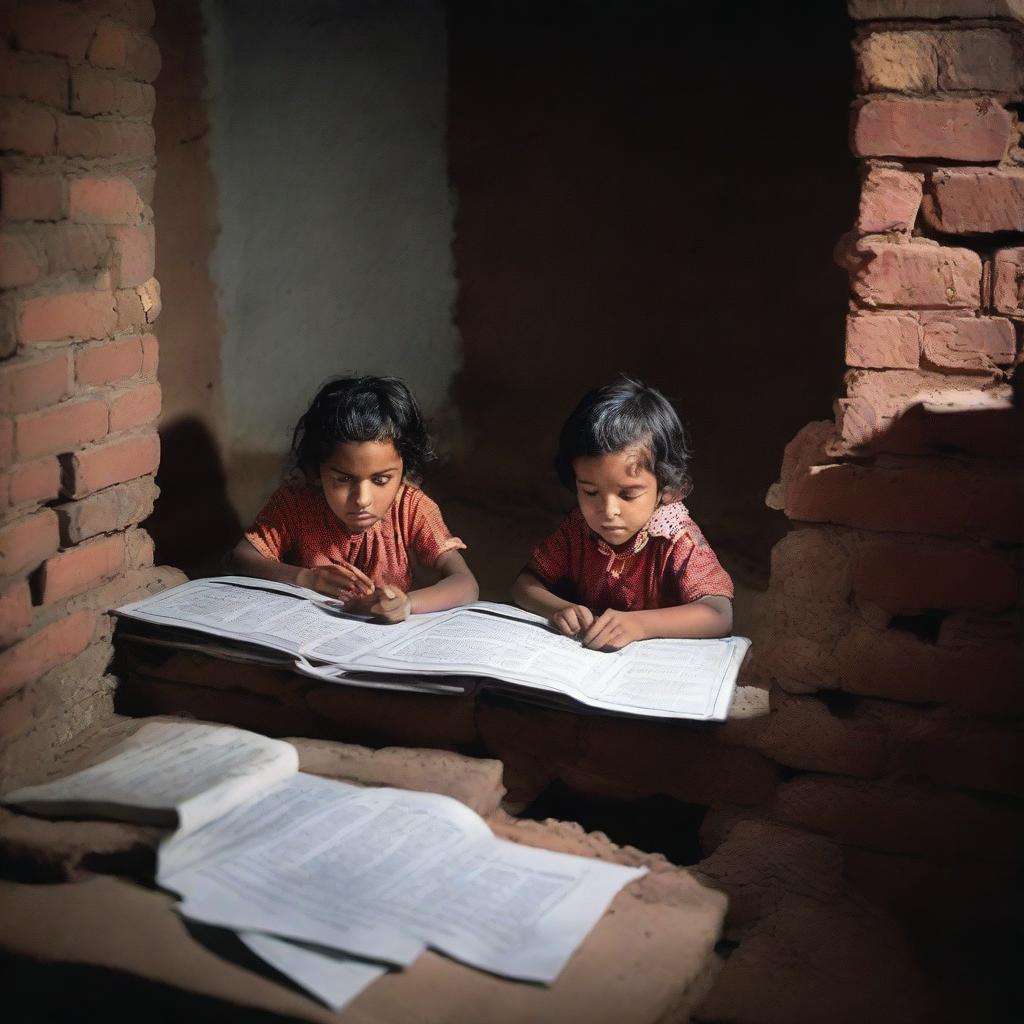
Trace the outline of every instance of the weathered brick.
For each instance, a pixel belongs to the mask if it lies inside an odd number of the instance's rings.
[[[848,0],[848,10],[851,17],[856,20],[967,18],[1021,18],[1020,0]]]
[[[30,590],[27,581],[20,581],[7,588],[0,596],[0,645],[6,646],[19,637],[32,624],[33,616]]]
[[[12,506],[49,502],[59,497],[61,486],[61,472],[58,459],[54,456],[44,458],[13,467],[9,475],[9,501]]]
[[[116,20],[121,21],[142,29],[147,29],[153,26],[155,19],[155,9],[153,0],[91,0],[91,6],[96,10],[107,14]]]
[[[64,495],[70,498],[80,498],[118,483],[154,473],[159,463],[159,440],[156,435],[148,434],[109,442],[66,455],[62,460],[64,471]]]
[[[125,536],[126,562],[129,569],[144,569],[154,566],[155,544],[151,536],[145,529],[136,528],[128,531]]]
[[[5,577],[21,571],[31,570],[57,551],[59,540],[57,515],[50,509],[45,509],[11,522],[0,529],[0,577]]]
[[[982,267],[980,257],[971,250],[934,245],[867,242],[859,245],[847,264],[851,272],[851,288],[856,298],[868,307],[896,307],[914,309],[941,308],[975,308],[981,305],[981,289]]]
[[[57,120],[57,150],[61,155],[91,159],[111,159],[128,160],[153,158],[155,150],[155,135],[150,125],[140,121],[125,121],[98,117],[88,118],[62,114]]]
[[[36,706],[36,692],[33,687],[25,686],[16,692],[0,702],[0,741],[9,741],[27,731],[32,724]]]
[[[911,93],[925,93],[935,91],[938,79],[938,66],[934,33],[919,31],[881,31],[872,33],[854,42],[857,73],[857,92],[891,91]]]
[[[82,610],[49,625],[9,648],[0,655],[0,697],[7,696],[16,692],[28,683],[83,651],[91,642],[97,623],[96,612]]]
[[[881,167],[873,167],[868,172],[862,184],[858,220],[858,230],[864,234],[892,231],[908,232],[913,228],[922,199],[923,175]]]
[[[0,468],[5,468],[10,465],[13,459],[14,447],[14,421],[9,417],[0,418]]]
[[[19,4],[15,25],[15,36],[19,49],[54,54],[78,61],[84,59],[98,17],[80,4],[35,0],[35,2]]]
[[[27,345],[46,343],[71,338],[87,340],[101,339],[112,333],[117,325],[117,317],[111,292],[83,291],[39,296],[25,300],[20,305],[18,317],[18,334],[20,342]]]
[[[923,355],[925,364],[947,370],[990,373],[1000,365],[1011,365],[1016,357],[1016,336],[1012,322],[1001,317],[958,317],[950,319],[932,319],[923,323]]]
[[[63,216],[63,180],[57,175],[35,175],[13,171],[4,171],[2,179],[2,215],[10,221],[57,220]]]
[[[977,27],[967,30],[936,33],[935,42],[938,64],[938,88],[943,91],[976,90],[1016,93],[1024,89],[1024,63],[1011,34],[997,29]]]
[[[1019,317],[1024,316],[1024,246],[998,250],[994,256],[992,270],[992,304],[995,311]]]
[[[64,109],[67,103],[69,77],[67,63],[57,59],[8,52],[0,63],[0,95],[24,99]]]
[[[0,413],[22,413],[56,403],[68,394],[69,353],[65,351],[51,357],[15,361],[0,365]]]
[[[5,231],[0,234],[0,288],[12,288],[30,285],[39,280],[45,270],[43,258],[32,236],[24,231],[17,232]]]
[[[113,265],[115,287],[124,288],[141,285],[153,277],[155,266],[155,248],[154,233],[152,225],[147,224],[139,226],[119,226],[111,229],[110,234],[113,241],[114,254]]]
[[[921,100],[871,99],[854,112],[852,146],[854,154],[862,157],[883,156],[948,159],[962,161],[997,162],[1002,159],[1011,135],[1013,120],[1008,111],[989,98],[956,100]]]
[[[115,433],[152,422],[159,416],[161,408],[161,391],[159,383],[150,383],[126,389],[112,394],[110,402],[110,432]]]
[[[990,548],[973,543],[937,542],[916,538],[911,542],[888,540],[871,541],[859,547],[853,579],[853,588],[858,597],[872,602],[892,615],[914,615],[933,609],[970,609],[997,612],[1011,608],[1017,599],[1019,584],[1011,563]]]
[[[143,331],[157,319],[161,310],[161,295],[159,283],[154,277],[134,288],[120,289],[115,294],[117,309],[117,327],[119,331]]]
[[[102,227],[90,225],[63,222],[46,226],[41,235],[41,241],[45,252],[50,273],[55,274],[71,271],[85,273],[108,267],[111,255],[111,244]]]
[[[155,108],[155,91],[151,85],[139,82],[125,80],[123,77],[83,65],[72,70],[71,83],[71,108],[74,112],[90,116],[101,114],[114,114],[131,118],[150,118]]]
[[[83,499],[66,503],[56,507],[60,525],[61,541],[64,546],[70,546],[90,537],[125,529],[146,519],[152,512],[154,503],[159,491],[152,477],[144,477],[122,484],[109,487]]]
[[[88,53],[90,63],[103,68],[123,71],[145,82],[152,82],[160,71],[160,56],[158,48],[151,38],[130,28],[125,24],[110,20],[103,20],[98,27]]]
[[[54,556],[44,562],[39,571],[38,586],[38,602],[45,605],[74,596],[123,571],[125,564],[126,545],[123,534],[116,535],[84,543]]]
[[[86,399],[70,401],[46,410],[21,416],[16,419],[15,436],[16,453],[20,460],[32,459],[42,455],[68,452],[106,435],[108,427],[108,410],[105,402],[98,399]]]
[[[16,310],[17,306],[14,295],[0,291],[0,358],[6,358],[14,354],[18,345],[18,336]]]
[[[130,224],[137,223],[141,214],[141,203],[134,185],[128,178],[120,176],[72,178],[69,183],[69,216],[76,222],[94,224]]]
[[[981,168],[976,169],[940,168],[929,174],[928,191],[922,210],[925,221],[934,229],[945,233],[974,234],[1008,231],[1024,231],[1024,169],[1009,169]]]
[[[131,337],[112,342],[79,349],[75,357],[75,377],[79,386],[98,386],[114,383],[134,377],[142,372],[142,346],[140,337]]]
[[[157,374],[159,359],[159,346],[158,339],[153,334],[147,334],[142,337],[143,358],[142,375],[145,378],[155,378]]]
[[[0,102],[0,150],[12,151],[31,156],[47,156],[56,153],[57,122],[52,112],[22,101],[6,100]]]
[[[910,316],[879,314],[854,314],[847,317],[846,342],[846,361],[849,366],[869,368],[917,368],[919,361],[922,342],[922,329],[920,323]]]

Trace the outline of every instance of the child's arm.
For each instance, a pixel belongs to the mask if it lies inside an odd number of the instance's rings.
[[[230,554],[228,560],[229,566],[236,574],[292,584],[310,589],[334,598],[345,600],[353,594],[373,594],[374,583],[356,567],[348,564],[311,568],[298,567],[265,557],[259,553],[249,540],[243,537]]]
[[[560,598],[551,592],[537,576],[528,570],[523,570],[515,580],[512,590],[512,597],[516,604],[527,610],[547,617],[550,623],[564,635],[574,636],[589,628],[595,622],[593,612],[589,608]]]
[[[726,597],[714,595],[702,597],[690,603],[666,608],[627,612],[609,609],[597,618],[582,637],[583,646],[593,649],[619,649],[636,640],[659,638],[717,638],[729,635],[732,629],[732,600]]]
[[[407,594],[392,585],[377,587],[368,610],[373,614],[390,622],[402,621],[411,614],[445,610],[477,601],[479,590],[475,577],[459,551],[451,550],[441,555],[434,565],[443,577],[436,583]]]

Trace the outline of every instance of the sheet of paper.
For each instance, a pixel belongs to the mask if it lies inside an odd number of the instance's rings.
[[[173,825],[176,820],[180,832],[189,833],[298,771],[298,754],[292,745],[254,733],[228,727],[182,722],[156,722],[145,725],[98,764],[56,781],[12,791],[2,801],[51,814],[81,814],[88,809],[132,821],[146,820]],[[147,816],[146,810],[159,813]]]
[[[352,958],[338,951],[282,939],[259,932],[244,931],[239,933],[240,940],[258,956],[332,1009],[339,1010],[345,1007],[373,982],[388,973],[387,967]]]
[[[619,888],[644,872],[602,862],[500,843],[476,814],[448,797],[386,789],[360,790],[334,781],[299,775],[277,787],[272,795],[256,801],[179,843],[173,839],[160,851],[160,884],[184,896],[181,913],[210,924],[263,932],[338,949],[390,963],[408,964],[427,943],[472,965],[512,977],[548,982],[554,979]]]

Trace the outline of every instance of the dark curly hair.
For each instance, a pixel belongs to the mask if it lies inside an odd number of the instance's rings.
[[[688,469],[690,453],[688,438],[676,411],[660,391],[623,375],[613,383],[591,391],[579,402],[562,427],[555,464],[560,481],[569,489],[575,491],[574,459],[609,454],[637,447],[639,466],[653,473],[660,490],[667,490],[683,497],[689,493],[692,485]]]
[[[404,475],[416,481],[435,454],[419,406],[405,383],[395,377],[345,376],[332,379],[323,385],[295,427],[292,443],[292,455],[295,465],[304,472],[315,474],[319,466],[328,459],[339,443],[391,440],[402,458]]]

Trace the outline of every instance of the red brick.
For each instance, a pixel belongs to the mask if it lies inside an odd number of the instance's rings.
[[[152,334],[143,335],[142,341],[143,355],[142,376],[146,378],[155,378],[157,374],[159,359],[159,346],[158,339]]]
[[[35,569],[40,563],[56,552],[59,542],[58,522],[56,514],[50,509],[45,509],[14,521],[0,528],[0,577],[10,576],[16,572]]]
[[[103,177],[84,177],[71,179],[69,183],[69,216],[76,222],[94,224],[136,224],[141,214],[141,205],[135,186],[125,177]]]
[[[936,34],[936,44],[939,91],[973,90],[1018,93],[1024,88],[1024,65],[1015,47],[1011,33],[989,28],[974,27],[964,31],[945,31]]]
[[[992,305],[996,311],[1020,317],[1024,315],[1024,247],[1000,249],[994,255],[992,273]]]
[[[3,172],[2,185],[2,211],[4,218],[13,221],[42,220],[57,220],[63,216],[63,184],[60,176],[23,174],[13,171]]]
[[[922,175],[888,168],[876,167],[869,170],[862,184],[858,221],[859,232],[866,234],[893,231],[908,232],[913,228],[922,199]]]
[[[34,0],[32,3],[20,3],[15,23],[15,36],[20,50],[50,53],[76,60],[83,60],[93,33],[97,17],[78,4]]]
[[[46,225],[41,237],[45,251],[50,273],[55,274],[73,271],[84,273],[108,267],[110,258],[111,244],[102,227],[90,225],[63,222],[58,224]]]
[[[919,364],[922,328],[917,320],[909,316],[880,314],[868,315],[852,315],[847,318],[846,345],[846,361],[849,366],[869,368],[916,368]]]
[[[49,58],[31,57],[27,55],[8,52],[0,63],[0,95],[21,98],[64,109],[67,104],[69,77],[66,61]]]
[[[127,80],[117,75],[84,66],[72,70],[71,103],[72,111],[89,116],[100,114],[117,114],[124,117],[150,118],[155,109],[155,91],[151,85]]]
[[[1016,357],[1016,336],[1012,321],[997,317],[960,317],[947,320],[943,319],[929,320],[923,326],[923,355],[925,364],[947,370],[990,373],[999,365],[1011,365]]]
[[[48,559],[39,570],[39,601],[44,605],[71,597],[90,589],[102,581],[121,572],[125,564],[125,541],[122,534],[82,544]]]
[[[83,291],[40,296],[22,301],[18,317],[18,337],[23,344],[39,344],[71,338],[94,340],[110,335],[118,324],[111,292]]]
[[[919,100],[871,99],[854,112],[852,148],[856,156],[887,156],[949,159],[962,161],[997,162],[1003,158],[1013,126],[1012,116],[1001,106],[988,98],[958,100]]]
[[[155,500],[159,492],[152,477],[146,476],[125,483],[109,487],[85,498],[57,506],[62,545],[70,546],[90,537],[125,529],[146,519],[152,512]]]
[[[160,446],[158,437],[154,433],[114,441],[84,449],[64,457],[65,479],[65,497],[80,498],[118,483],[154,473],[159,463]]]
[[[104,18],[99,24],[88,51],[88,59],[94,66],[110,69],[121,69],[126,67],[132,32],[127,26]]]
[[[33,613],[30,590],[27,582],[21,581],[6,589],[0,596],[0,644],[5,646],[11,643],[31,625],[33,620]]]
[[[980,18],[1016,17],[1019,12],[1019,0],[848,0],[847,6],[850,17],[856,20],[910,19]]]
[[[112,159],[127,160],[153,158],[155,150],[155,135],[150,125],[142,122],[79,117],[72,115],[61,115],[57,121],[57,149],[61,155],[91,159]]]
[[[47,156],[55,153],[57,126],[55,116],[48,110],[19,101],[7,100],[0,102],[0,150],[12,151],[32,156]]]
[[[155,81],[161,69],[162,63],[159,48],[151,38],[143,36],[137,38],[134,46],[129,53],[128,70],[133,77],[143,82],[148,83]]]
[[[856,298],[868,307],[897,307],[909,309],[946,308],[975,308],[981,305],[981,285],[982,269],[980,257],[970,250],[933,245],[865,242],[860,245],[850,261],[851,287]]]
[[[38,249],[31,236],[24,232],[3,232],[0,236],[0,288],[11,288],[29,285],[38,280],[44,271],[43,261]]]
[[[20,416],[16,419],[15,438],[16,452],[19,460],[31,459],[41,455],[68,452],[106,436],[108,423],[108,409],[103,401],[96,399],[86,399],[67,402],[43,411]]]
[[[3,417],[0,421],[0,468],[5,468],[10,465],[13,459],[14,445],[14,423],[12,419]]]
[[[0,515],[4,515],[6,509],[11,505],[10,496],[10,474],[7,472],[0,472]]]
[[[912,542],[872,541],[860,549],[854,574],[853,587],[857,595],[876,604],[892,615],[918,614],[931,609],[970,609],[995,612],[1006,610],[1015,604],[1020,586],[1011,563],[985,546],[963,543],[930,543],[917,537]]]
[[[944,168],[932,172],[922,212],[925,220],[935,230],[946,233],[967,234],[990,233],[1005,231],[1024,231],[1024,170],[987,168],[975,169]]]
[[[96,612],[81,610],[48,626],[0,654],[0,696],[10,695],[51,669],[74,657],[86,648],[92,639],[97,623]]]
[[[125,288],[141,285],[153,277],[155,266],[154,231],[152,225],[137,226],[120,226],[112,229],[110,235],[113,240],[114,257],[113,262],[115,287]]]
[[[113,394],[110,404],[110,432],[115,433],[152,422],[159,416],[161,408],[161,391],[159,383],[151,383],[127,389]]]
[[[122,21],[141,29],[147,29],[153,26],[155,19],[155,8],[152,0],[91,0],[91,7],[98,11],[109,15],[116,20]]]
[[[76,353],[75,366],[76,379],[79,386],[98,386],[113,383],[140,375],[142,367],[142,347],[140,338],[133,337],[81,349]]]
[[[52,456],[16,466],[9,473],[9,501],[12,506],[49,502],[59,497],[61,488],[61,473],[58,458]]]
[[[13,361],[0,366],[0,413],[22,413],[56,403],[68,394],[69,353],[63,352],[50,358]]]
[[[4,700],[0,704],[0,741],[8,741],[22,734],[28,730],[33,722],[36,706],[36,690],[32,687],[25,686]]]

